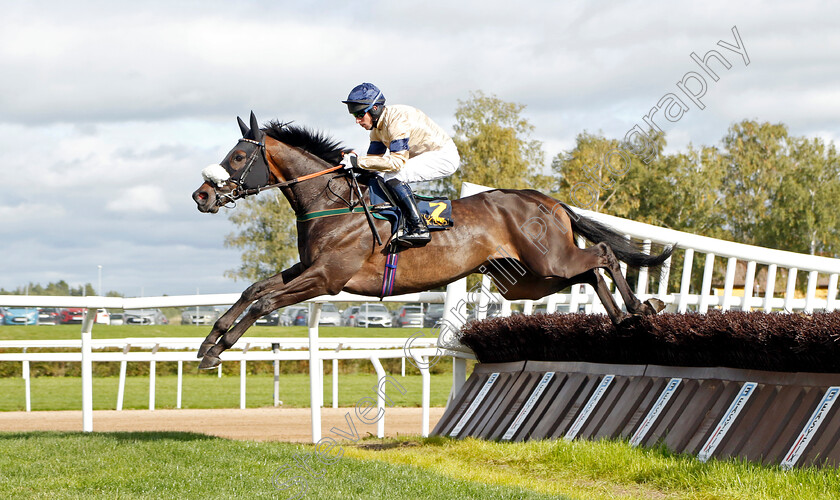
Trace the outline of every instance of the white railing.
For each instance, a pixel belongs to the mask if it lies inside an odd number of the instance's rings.
[[[92,331],[96,310],[100,308],[131,309],[229,304],[239,299],[238,293],[208,295],[131,298],[109,297],[69,297],[0,295],[0,305],[24,307],[79,307],[87,310],[81,329],[81,340],[72,344],[80,349],[80,353],[0,353],[0,361],[20,361],[24,364],[23,375],[25,380],[29,380],[28,363],[32,361],[75,361],[81,363],[83,432],[93,432],[92,389],[92,361],[136,361],[149,362],[152,369],[150,379],[150,407],[154,406],[154,364],[158,361],[196,361],[196,351],[202,339],[194,339],[188,346],[184,339],[130,339],[135,347],[155,343],[149,352],[92,352],[94,346],[103,347],[103,341],[92,341]],[[244,407],[245,363],[249,360],[309,360],[313,443],[321,440],[320,409],[323,404],[323,360],[332,359],[334,364],[340,359],[369,359],[377,374],[380,387],[384,387],[385,374],[380,359],[411,357],[420,370],[423,381],[421,433],[426,437],[429,432],[430,377],[428,371],[430,357],[446,355],[471,357],[462,353],[443,351],[435,347],[434,338],[427,341],[415,338],[410,347],[404,345],[408,339],[403,339],[400,347],[384,339],[344,339],[353,344],[367,349],[336,349],[338,338],[320,342],[318,324],[322,302],[359,302],[372,301],[370,297],[341,293],[335,296],[323,296],[310,300],[309,337],[305,340],[298,339],[290,340],[288,346],[308,346],[308,351],[269,351],[251,350],[252,345],[268,344],[272,339],[240,339],[234,350],[227,351],[223,356],[225,361],[240,361],[240,406]],[[392,302],[444,302],[445,294],[441,292],[423,292],[384,298]],[[38,347],[39,341],[10,341],[4,346],[21,348]],[[174,348],[190,348],[195,350],[176,352],[158,352],[159,347],[169,341]],[[384,393],[377,391],[377,407],[384,416]],[[384,438],[384,417],[377,421],[377,435]],[[64,341],[46,341],[57,347],[65,347]],[[124,383],[124,371],[121,365],[121,387]],[[337,389],[337,378],[333,378],[334,394]],[[29,400],[29,383],[25,389]],[[374,346],[392,349],[370,349]],[[122,345],[130,343],[123,340]]]
[[[831,311],[837,308],[838,275],[840,275],[840,259],[802,254],[748,245],[696,235],[584,210],[578,210],[581,214],[617,228],[629,237],[641,240],[649,247],[651,243],[668,244],[678,243],[678,248],[683,249],[683,267],[679,290],[668,291],[668,277],[674,256],[662,266],[657,292],[651,294],[648,289],[651,278],[644,272],[640,272],[635,292],[643,299],[654,295],[670,305],[673,311],[686,312],[689,306],[695,306],[698,312],[704,313],[711,307],[717,307],[723,310],[737,308],[742,310],[761,309],[767,312],[778,310],[812,312],[819,309]],[[694,258],[696,254],[706,254],[700,293],[693,294],[689,292]],[[726,260],[722,295],[714,295],[711,289],[716,259]],[[739,261],[747,263],[742,296],[737,296],[733,293],[736,268]],[[763,296],[753,296],[757,266],[767,266],[766,283]],[[808,278],[804,298],[796,298],[796,277],[799,272],[807,272]],[[782,270],[787,270],[787,282],[782,297],[776,297],[775,288],[776,275]],[[820,274],[828,276],[826,298],[816,298],[816,291]]]

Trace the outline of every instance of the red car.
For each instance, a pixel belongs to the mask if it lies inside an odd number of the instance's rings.
[[[60,313],[60,322],[63,324],[80,324],[84,320],[85,312],[85,308],[69,308],[67,309],[62,309]]]

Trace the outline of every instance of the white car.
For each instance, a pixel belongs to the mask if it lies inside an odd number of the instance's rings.
[[[362,304],[359,308],[355,318],[355,326],[360,327],[391,327],[392,323],[390,311],[383,305],[379,304]]]
[[[319,325],[330,326],[341,326],[342,322],[342,317],[335,305],[331,303],[323,303],[321,307],[320,319],[319,320]]]

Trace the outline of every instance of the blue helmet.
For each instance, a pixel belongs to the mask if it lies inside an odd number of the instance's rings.
[[[385,97],[377,86],[371,83],[363,83],[353,88],[346,99],[341,102],[347,104],[350,114],[365,113],[370,112],[374,105],[380,105],[377,115],[381,114],[381,110],[385,103]]]

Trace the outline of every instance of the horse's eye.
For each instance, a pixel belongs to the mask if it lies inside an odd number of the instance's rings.
[[[245,159],[244,155],[238,154],[234,156],[233,160],[236,162],[240,162],[244,160]]]

